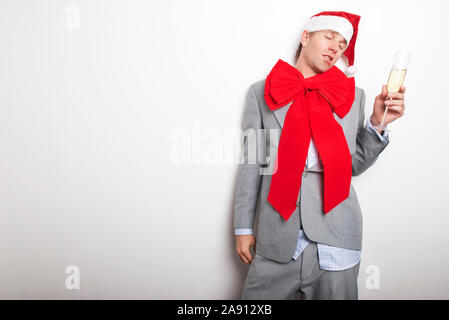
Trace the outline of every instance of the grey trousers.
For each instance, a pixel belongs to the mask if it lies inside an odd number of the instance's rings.
[[[293,300],[298,293],[301,300],[344,300],[358,300],[358,294],[357,279],[359,271],[360,263],[351,268],[340,271],[330,271],[320,269],[319,265],[317,245],[315,242],[310,242],[300,255],[297,260],[292,259],[287,263],[281,263],[255,254],[249,268],[242,292],[242,300]]]

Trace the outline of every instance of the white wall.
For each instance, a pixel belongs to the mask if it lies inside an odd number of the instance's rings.
[[[0,298],[85,299],[97,298],[188,299],[238,299],[248,267],[241,262],[234,250],[232,215],[239,147],[234,135],[239,133],[245,96],[250,84],[264,78],[279,58],[292,63],[303,25],[311,15],[326,10],[348,11],[362,16],[356,48],[357,84],[367,92],[366,116],[370,116],[374,99],[387,79],[395,48],[406,47],[414,52],[406,81],[406,115],[390,125],[390,144],[370,170],[353,180],[364,214],[364,239],[359,281],[359,299],[449,299],[448,209],[444,206],[448,191],[447,120],[449,116],[447,97],[449,5],[447,1],[339,1],[321,1],[308,5],[303,1],[220,0],[100,1],[9,1],[0,3],[0,131]],[[80,290],[67,290],[65,268],[75,264],[80,270]],[[379,270],[380,288],[371,290],[366,285],[372,265]],[[220,158],[220,152],[231,158]]]

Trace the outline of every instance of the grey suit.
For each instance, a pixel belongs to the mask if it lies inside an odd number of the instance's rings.
[[[296,211],[286,222],[267,200],[278,145],[285,117],[291,102],[285,106],[274,111],[270,110],[265,101],[264,96],[265,78],[251,85],[246,98],[242,129],[246,132],[253,130],[261,130],[262,134],[255,135],[256,161],[249,161],[251,154],[248,148],[251,143],[250,135],[244,137],[244,161],[239,167],[234,208],[234,228],[253,228],[257,214],[256,251],[258,255],[278,262],[285,263],[290,261],[296,249],[300,221],[307,237],[312,241],[338,247],[361,250],[362,246],[362,214],[355,190],[351,184],[349,197],[325,215],[323,209],[323,171],[320,163],[309,169],[304,169]],[[356,98],[348,114],[342,119],[334,113],[335,119],[342,127],[352,158],[352,176],[358,176],[370,167],[389,143],[388,139],[384,142],[380,141],[377,136],[364,127],[365,92],[356,86]]]

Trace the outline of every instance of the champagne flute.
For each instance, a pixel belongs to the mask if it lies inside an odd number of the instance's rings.
[[[387,83],[387,87],[388,93],[396,93],[400,91],[401,86],[403,86],[404,81],[405,77],[411,57],[411,52],[407,50],[397,50],[395,54],[393,63]],[[386,116],[388,112],[388,105],[386,107],[381,124],[378,126],[374,126],[374,128],[386,131],[389,131],[384,124]],[[389,99],[392,100],[392,98]]]

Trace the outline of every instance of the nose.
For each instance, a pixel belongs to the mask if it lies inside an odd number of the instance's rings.
[[[333,51],[335,53],[339,52],[338,51],[338,44],[333,42],[333,43],[329,45],[329,49]]]
[[[329,49],[333,51],[335,55],[338,51],[338,44],[331,44],[329,47]]]

